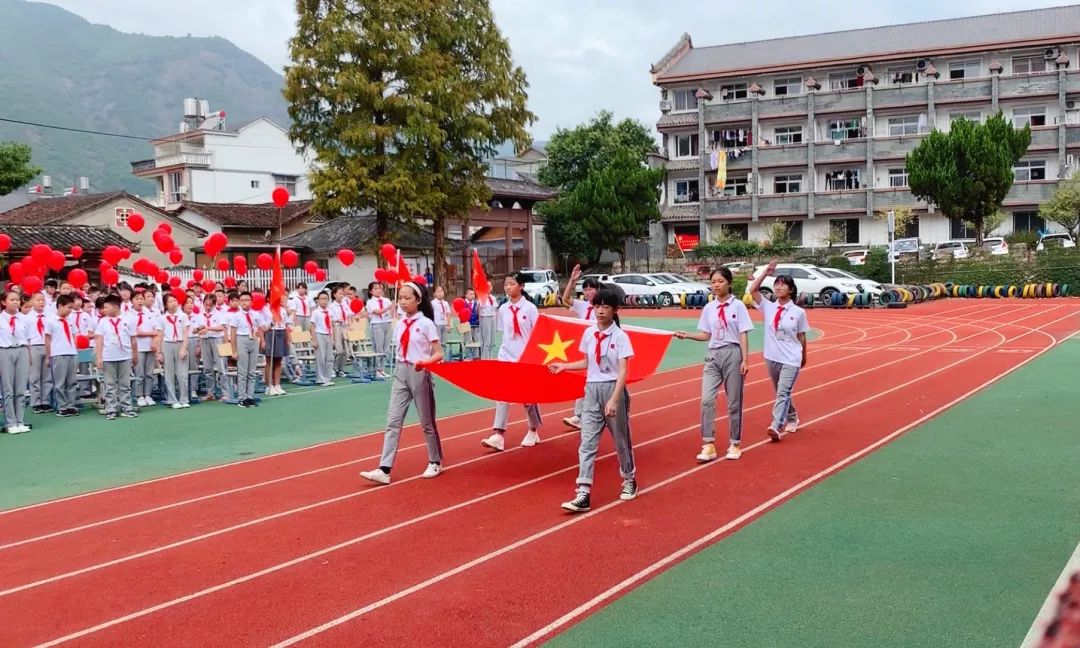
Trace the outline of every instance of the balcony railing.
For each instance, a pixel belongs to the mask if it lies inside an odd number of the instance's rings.
[[[178,166],[209,167],[211,161],[211,153],[206,150],[197,150],[195,151],[188,151],[162,156],[155,159],[132,162],[132,173],[138,173],[163,168]]]

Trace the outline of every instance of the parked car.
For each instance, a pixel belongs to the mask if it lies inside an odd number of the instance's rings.
[[[1009,247],[1007,241],[1002,237],[992,237],[983,239],[983,249],[987,251],[992,255],[1007,255],[1009,252]]]
[[[844,252],[843,257],[847,258],[849,262],[852,266],[865,265],[869,250],[865,249],[860,250],[855,250]]]
[[[1073,248],[1077,246],[1070,233],[1065,232],[1057,233],[1045,234],[1041,236],[1035,251],[1043,251],[1048,247],[1052,247]]]
[[[586,279],[594,279],[602,284],[611,282],[611,277],[607,274],[588,274],[582,276],[575,285],[574,290],[574,294],[579,296],[583,294],[583,284]]]
[[[832,294],[839,293],[850,295],[864,292],[866,287],[858,280],[827,275],[822,268],[809,264],[778,264],[774,276],[766,277],[761,286],[761,293],[769,299],[773,299],[773,292],[772,287],[776,274],[788,274],[795,280],[797,291],[801,293],[810,293],[818,296],[824,301],[830,300]],[[767,266],[762,265],[756,268],[748,281],[747,292],[755,279]]]
[[[875,281],[860,277],[850,272],[843,270],[831,268],[820,268],[820,271],[827,276],[837,279],[844,279],[856,281],[863,292],[873,295],[876,297],[881,295],[884,291],[882,285]]]
[[[342,281],[329,281],[325,282],[307,282],[308,288],[308,295],[314,300],[320,292],[326,291],[332,297],[333,291],[339,286],[344,287],[349,286],[348,282]],[[367,290],[366,286],[355,286],[361,295],[366,297]],[[294,289],[290,291],[289,296],[291,298],[297,296],[297,291]]]
[[[967,245],[962,241],[954,240],[938,243],[933,250],[933,256],[935,257],[952,255],[956,259],[969,258],[969,251]]]
[[[905,257],[913,257],[918,260],[922,250],[922,244],[920,238],[906,238],[894,240],[891,245],[890,256],[890,261],[894,260],[899,261]]]
[[[739,262],[731,262],[723,264],[721,267],[728,268],[733,274],[748,273],[752,272],[755,266],[749,262],[741,261]]]
[[[611,281],[617,286],[621,288],[626,295],[647,295],[657,297],[661,306],[668,306],[674,303],[676,295],[682,294],[667,284],[662,284],[648,275],[637,273],[626,273],[611,276]]]
[[[700,282],[692,281],[680,276],[668,273],[652,273],[647,275],[662,286],[668,286],[679,295],[705,293],[708,289],[706,284]]]
[[[526,282],[523,287],[525,292],[534,300],[546,298],[547,295],[557,293],[559,289],[558,280],[554,271],[549,269],[525,268],[518,271],[526,275]]]

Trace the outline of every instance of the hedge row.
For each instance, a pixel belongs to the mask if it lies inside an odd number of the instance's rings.
[[[1080,248],[1052,249],[1042,253],[1036,253],[1027,259],[1012,255],[993,256],[970,259],[929,260],[897,264],[897,282],[905,284],[926,284],[936,282],[970,285],[1011,285],[1037,283],[1050,283],[1080,285]],[[884,281],[888,281],[888,267],[886,263]],[[870,277],[882,282],[881,278]]]

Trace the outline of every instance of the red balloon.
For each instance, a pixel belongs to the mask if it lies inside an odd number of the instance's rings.
[[[233,276],[229,276],[224,279],[224,284],[226,288],[231,289],[235,288],[237,285],[237,281]]]
[[[270,254],[266,253],[262,253],[257,256],[256,263],[257,267],[261,270],[270,270],[273,265],[274,259]]]
[[[177,300],[181,305],[186,301],[187,297],[186,292],[182,289],[177,286],[173,288],[170,292]]]
[[[21,282],[25,275],[23,263],[19,262],[14,262],[8,266],[8,272],[12,282],[21,283]]]
[[[183,252],[178,249],[172,249],[168,254],[170,262],[174,265],[178,265],[182,262],[183,258]]]
[[[293,250],[286,250],[282,252],[282,262],[285,268],[295,268],[299,262],[299,254]]]
[[[204,274],[201,269],[195,269],[192,274],[193,278],[196,282],[200,282],[203,280]]]
[[[80,268],[74,268],[67,274],[67,281],[77,288],[80,289],[88,283],[88,277],[86,272]]]
[[[22,288],[25,294],[32,294],[41,290],[43,286],[43,282],[41,278],[37,276],[25,276],[21,283]]]
[[[36,263],[43,266],[47,265],[52,256],[52,250],[48,245],[42,244],[34,244],[31,249],[31,256]]]
[[[464,322],[468,322],[471,316],[471,312],[469,308],[464,308],[456,311],[458,316],[459,321]]]
[[[343,265],[347,266],[351,266],[354,262],[356,257],[354,251],[347,249],[340,249],[337,254],[338,259]]]
[[[425,276],[418,274],[412,278],[413,283],[415,283],[420,286],[427,286],[427,281]]]
[[[176,248],[175,243],[170,235],[165,233],[163,233],[155,238],[155,245],[159,252],[163,254],[167,254],[171,251]]]
[[[140,213],[136,212],[129,215],[127,219],[128,227],[135,233],[141,232],[145,225],[145,219]]]
[[[266,305],[266,298],[264,294],[260,292],[255,292],[251,294],[252,308],[257,311],[262,310]]]
[[[246,276],[248,271],[248,267],[245,262],[244,264],[235,266],[235,272],[238,276],[242,277]]]
[[[172,234],[172,226],[168,223],[163,221],[158,224],[156,230],[163,231],[168,234]]]
[[[290,199],[289,192],[283,187],[276,187],[272,193],[272,200],[276,207],[281,208],[287,205]]]
[[[392,269],[385,270],[385,281],[388,283],[395,283],[399,280],[399,276],[397,271]]]
[[[168,283],[171,287],[175,288],[179,288],[182,283],[182,279],[178,276],[173,276],[169,277]]]
[[[233,262],[234,267],[246,266],[247,260],[245,256],[241,255],[235,255]]]
[[[201,281],[201,285],[204,292],[209,293],[213,293],[216,286],[214,280],[208,278]]]
[[[70,249],[70,256],[76,260],[81,258],[83,254],[83,248],[77,245],[73,245]]]
[[[384,259],[389,263],[395,263],[396,259],[397,251],[394,245],[390,243],[385,243],[381,248],[381,253]]]
[[[459,311],[466,307],[466,302],[463,298],[459,297],[454,299],[452,303],[452,307],[455,311]]]
[[[89,348],[90,342],[88,336],[84,335],[76,335],[76,346],[77,350],[85,350]]]
[[[110,268],[102,273],[101,272],[102,280],[106,285],[111,286],[115,285],[119,283],[119,274],[114,268]]]
[[[383,268],[377,268],[374,272],[374,277],[376,281],[383,282],[387,281],[386,274],[387,270]]]
[[[44,272],[44,267],[29,256],[22,259],[22,264],[24,275],[30,276],[31,275],[42,275]]]
[[[54,271],[58,271],[62,269],[66,262],[66,257],[61,251],[52,251],[51,258],[48,264],[47,264],[50,269]]]
[[[349,305],[351,310],[354,314],[359,314],[364,308],[364,304],[362,300],[358,298],[351,300]]]
[[[122,257],[124,260],[128,259],[132,256],[132,252],[129,248],[125,247],[121,247],[120,249]]]
[[[323,282],[327,280],[328,275],[326,269],[318,269],[315,274],[316,281]]]
[[[10,250],[12,241],[9,235],[0,233],[0,253],[6,253]]]
[[[226,272],[229,270],[229,260],[226,258],[219,258],[216,266],[219,271]]]
[[[160,269],[155,263],[148,261],[146,267],[144,274],[151,277],[158,275]]]
[[[122,250],[118,247],[113,245],[109,245],[102,251],[102,258],[114,267],[120,264],[124,259]]]
[[[163,270],[159,270],[155,275],[155,281],[159,284],[164,284],[168,283],[169,278],[169,274]]]
[[[311,275],[316,275],[319,269],[317,264],[313,259],[305,263],[304,268],[305,272]]]
[[[211,257],[215,257],[225,249],[228,244],[228,240],[225,234],[219,232],[211,234],[204,243],[204,252]]]

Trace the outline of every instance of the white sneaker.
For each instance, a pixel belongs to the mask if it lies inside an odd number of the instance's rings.
[[[19,434],[24,432],[24,426],[14,425],[16,426],[11,426],[7,427],[7,434],[12,435]]]
[[[495,433],[482,441],[482,445],[489,448],[500,452],[504,450],[505,446],[505,441],[502,434]]]
[[[190,408],[191,405],[190,402],[180,403],[182,409]]]
[[[146,399],[143,397],[139,397],[136,402],[137,407],[144,407],[148,404],[146,404]]]
[[[734,444],[730,444],[727,451],[726,456],[726,460],[738,460],[741,456],[741,449],[739,445]]]
[[[702,447],[701,451],[696,458],[698,462],[705,463],[716,460],[718,455],[714,443],[705,443]]]
[[[563,423],[567,426],[579,429],[581,428],[581,420],[579,416],[575,415],[563,419]]]
[[[422,478],[427,479],[434,478],[441,474],[442,470],[441,464],[429,463],[426,469],[422,474]]]
[[[785,427],[784,432],[788,434],[796,432],[799,426],[800,422],[797,416],[795,419],[788,421]]]
[[[146,396],[145,400],[146,402],[146,406],[152,406],[156,405],[155,401],[151,398]]]
[[[276,386],[277,395],[282,396],[288,395],[287,394],[287,393],[280,384]]]
[[[529,430],[523,439],[521,443],[521,447],[532,447],[541,441],[537,430]]]
[[[380,469],[376,469],[374,470],[361,472],[359,476],[365,479],[382,485],[386,485],[390,483],[390,475],[384,472]]]
[[[181,403],[177,402],[178,403],[174,403],[171,405],[171,409],[176,410],[183,409],[183,405]]]

